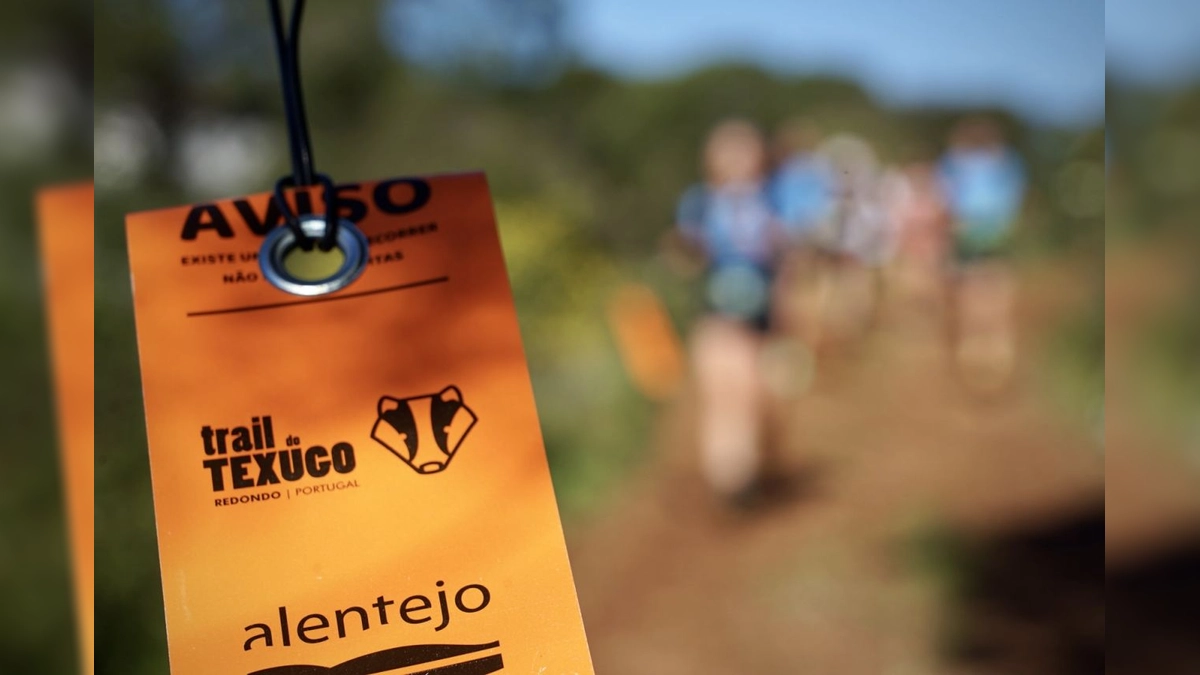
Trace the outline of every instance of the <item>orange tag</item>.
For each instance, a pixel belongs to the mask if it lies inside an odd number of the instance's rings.
[[[369,267],[357,281],[333,294],[308,298],[286,294],[264,281],[255,258],[263,236],[280,218],[268,195],[129,215],[128,235],[171,664],[173,675],[431,674],[474,675],[497,672],[556,675],[592,673],[485,176],[472,174],[339,186],[340,214],[356,223],[370,241]],[[323,212],[319,190],[296,194],[296,212]]]
[[[91,184],[46,189],[38,195],[37,205],[49,342],[57,404],[59,441],[62,460],[76,607],[84,672],[93,673],[94,663],[94,190]]]
[[[685,366],[681,342],[665,308],[653,290],[644,284],[629,283],[619,288],[608,303],[608,318],[614,333],[623,364],[632,381],[641,393],[652,400],[664,401],[676,393],[684,376]]]

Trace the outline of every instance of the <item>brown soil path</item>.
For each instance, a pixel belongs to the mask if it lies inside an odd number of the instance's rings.
[[[980,672],[943,665],[937,647],[946,627],[946,580],[913,562],[912,538],[941,526],[982,534],[1071,511],[1103,490],[1103,460],[1095,439],[1047,403],[1027,365],[1009,394],[986,403],[966,393],[945,367],[936,314],[928,303],[889,301],[876,332],[855,350],[824,358],[814,389],[782,409],[787,420],[784,461],[795,483],[787,497],[754,513],[734,514],[713,503],[697,476],[691,432],[692,403],[684,399],[664,412],[652,463],[617,497],[617,503],[603,520],[568,532],[581,601],[598,672],[607,675],[923,675]],[[1056,320],[1081,300],[1080,283],[1064,285],[1038,278],[1035,287],[1055,290],[1024,297],[1021,312],[1024,344],[1039,343]]]

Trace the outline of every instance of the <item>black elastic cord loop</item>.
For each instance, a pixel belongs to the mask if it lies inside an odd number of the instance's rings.
[[[306,0],[296,0],[289,22],[289,29],[285,32],[280,0],[270,0],[269,4],[278,62],[294,179],[297,185],[312,185],[314,172],[311,145],[305,112],[299,73],[299,30]]]
[[[299,246],[306,251],[312,250],[313,240],[303,230],[289,209],[283,193],[286,188],[312,186],[319,182],[324,186],[326,210],[326,229],[319,243],[320,250],[327,251],[336,246],[338,225],[336,198],[336,190],[330,178],[315,171],[299,68],[299,38],[305,0],[296,0],[285,34],[280,0],[269,0],[270,9],[279,65],[292,166],[292,176],[281,179],[275,187],[275,197],[286,224],[292,231]]]
[[[285,197],[285,189],[297,187],[293,176],[284,176],[278,180],[275,186],[273,196],[283,220],[283,225],[291,229],[298,247],[305,251],[311,251],[315,242],[303,230],[295,213],[293,213]]]
[[[323,193],[325,208],[326,229],[323,236],[317,246],[323,251],[330,251],[337,245],[339,220],[338,215],[338,204],[336,188],[332,180],[328,175],[318,173],[314,176],[323,187]]]
[[[297,136],[299,141],[300,161],[302,172],[300,179],[302,184],[313,185],[317,175],[312,150],[311,140],[304,101],[302,80],[300,76],[300,25],[306,0],[297,0],[291,17],[288,42],[289,48],[289,59],[292,71],[290,79],[294,104],[291,108],[292,120],[297,130]]]
[[[319,241],[304,233],[297,216],[291,209],[285,197],[285,190],[297,187],[293,177],[286,176],[277,181],[273,196],[285,225],[291,229],[298,246],[305,251],[311,251],[315,243],[321,251],[330,251],[337,245],[338,225],[338,201],[336,187],[329,175],[317,173],[314,179],[322,185],[325,208],[326,228]]]

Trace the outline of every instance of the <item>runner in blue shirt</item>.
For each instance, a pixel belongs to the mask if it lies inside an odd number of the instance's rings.
[[[717,494],[738,505],[756,497],[766,472],[763,435],[766,394],[761,360],[764,335],[770,327],[772,287],[778,248],[784,238],[781,224],[772,211],[765,182],[766,156],[764,139],[756,127],[744,121],[728,121],[717,126],[709,137],[704,154],[705,182],[689,188],[681,199],[677,214],[676,237],[704,258],[707,315],[698,321],[692,333],[691,344],[699,396],[698,417],[701,469],[706,480]]]
[[[778,249],[785,237],[783,225],[773,212],[764,178],[765,156],[763,141],[757,129],[744,122],[732,121],[717,127],[710,138],[706,152],[707,182],[690,187],[683,195],[677,211],[677,227],[682,239],[702,255],[706,263],[706,299],[710,310],[716,314],[743,322],[759,331],[766,331],[770,322],[770,293]]]
[[[941,161],[939,171],[949,210],[954,220],[954,249],[959,262],[964,263],[1003,254],[1007,247],[1024,198],[1026,182],[1024,169],[1018,155],[1005,144],[995,123],[981,119],[964,122],[954,133],[951,147]]]
[[[1013,315],[1016,281],[1007,260],[1013,233],[1022,208],[1026,187],[1025,173],[1018,155],[1005,143],[999,127],[991,120],[976,118],[961,122],[951,135],[950,147],[939,166],[940,180],[953,225],[952,246],[956,265],[951,277],[951,304],[953,356],[958,373],[968,387],[980,393],[995,394],[1007,385],[1015,368],[1016,344]]]
[[[779,163],[769,183],[769,194],[774,210],[784,225],[790,238],[797,242],[810,237],[832,217],[837,187],[833,170],[827,159],[816,150],[821,136],[814,126],[802,120],[793,120],[782,127],[778,133]]]

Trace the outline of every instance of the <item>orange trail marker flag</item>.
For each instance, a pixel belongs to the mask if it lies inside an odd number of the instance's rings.
[[[57,414],[76,611],[83,672],[90,675],[94,668],[94,252],[94,190],[91,183],[46,189],[37,196],[38,230]]]
[[[357,224],[370,242],[368,267],[358,280],[333,294],[311,297],[288,295],[263,280],[256,257],[263,236],[280,218],[267,195],[132,214],[127,226],[171,665],[174,675],[437,673],[470,675],[498,672],[586,675],[593,673],[549,475],[513,303],[485,178],[481,173],[338,186],[339,213]],[[323,213],[320,191],[296,193],[295,211]]]
[[[685,366],[681,341],[662,302],[650,287],[640,284],[630,283],[623,286],[613,295],[608,304],[608,318],[626,371],[638,390],[649,399],[659,401],[667,400],[676,393],[684,376]]]

